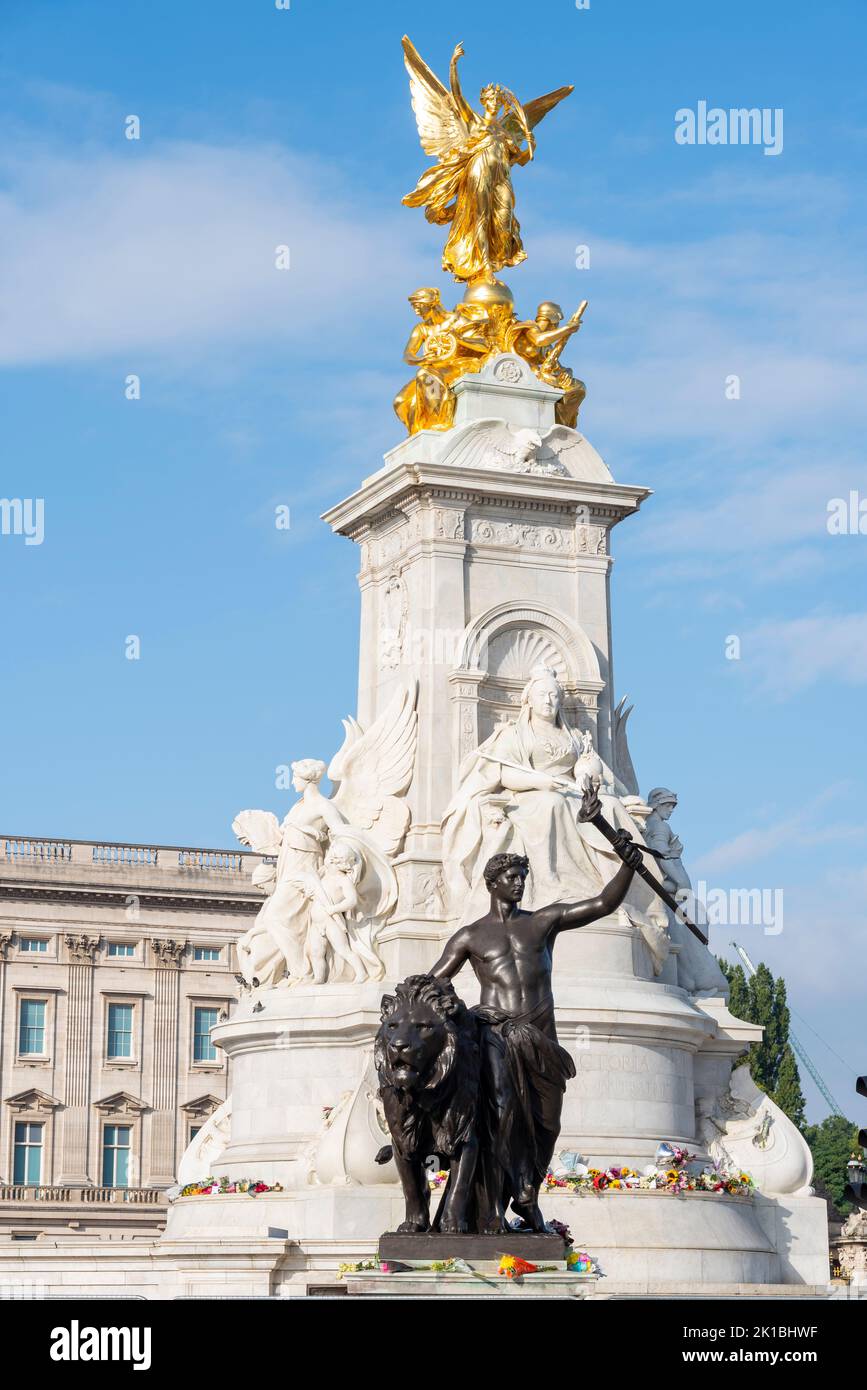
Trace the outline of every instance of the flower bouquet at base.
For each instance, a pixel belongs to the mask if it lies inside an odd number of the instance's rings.
[[[592,1274],[598,1274],[598,1266],[591,1256],[585,1251],[570,1250],[566,1257],[566,1264],[568,1272],[587,1275]]]
[[[283,1191],[282,1184],[268,1184],[263,1181],[246,1178],[231,1180],[225,1176],[218,1178],[210,1176],[186,1185],[176,1195],[180,1197],[215,1195],[255,1195],[265,1192]]]
[[[640,1171],[626,1165],[614,1165],[604,1169],[588,1165],[578,1154],[558,1154],[559,1162],[548,1172],[543,1186],[546,1191],[573,1195],[600,1194],[610,1191],[659,1191],[674,1194],[700,1192],[742,1196],[751,1194],[755,1189],[751,1175],[716,1162],[712,1165],[704,1163],[682,1146],[663,1141],[657,1146],[655,1163],[647,1165]]]

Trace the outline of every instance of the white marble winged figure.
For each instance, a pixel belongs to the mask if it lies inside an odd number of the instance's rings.
[[[355,978],[380,978],[384,971],[374,945],[376,931],[397,902],[397,882],[392,861],[399,850],[409,824],[410,813],[403,796],[410,783],[415,762],[417,735],[416,688],[400,687],[385,710],[365,732],[354,718],[344,720],[345,740],[326,770],[335,788],[330,799],[319,788],[327,764],[314,758],[292,763],[293,785],[300,796],[281,823],[273,813],[260,810],[241,811],[232,823],[239,841],[275,861],[255,870],[253,880],[268,896],[253,924],[236,945],[244,982],[253,987],[286,986],[337,978],[346,970]],[[324,930],[321,907],[329,900],[323,880],[334,868],[335,855],[328,852],[338,846],[341,859],[352,862],[352,892],[344,894],[342,913],[331,912],[333,928]]]

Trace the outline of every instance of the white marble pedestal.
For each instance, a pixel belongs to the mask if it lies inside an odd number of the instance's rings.
[[[292,1286],[329,1265],[374,1257],[378,1236],[402,1220],[402,1200],[393,1165],[377,1166],[373,1155],[388,1139],[378,1113],[371,1051],[388,981],[357,986],[334,984],[274,990],[242,999],[230,1020],[214,1029],[214,1040],[233,1060],[232,1136],[215,1166],[215,1175],[280,1183],[282,1190],[255,1197],[215,1196],[178,1199],[172,1206],[164,1239],[176,1248],[216,1240],[289,1241],[293,1252]],[[731,1017],[722,999],[695,1001],[675,985],[656,978],[640,933],[616,916],[558,941],[554,983],[560,1039],[576,1060],[577,1076],[566,1089],[560,1150],[577,1149],[590,1163],[643,1165],[651,1161],[661,1138],[681,1143],[702,1154],[696,1135],[696,1097],[724,1086],[733,1063],[755,1030]],[[824,1204],[814,1198],[721,1197],[713,1194],[615,1193],[577,1197],[555,1192],[541,1196],[545,1215],[569,1223],[577,1245],[590,1251],[608,1278],[625,1287],[655,1289],[677,1280],[718,1285],[820,1284],[828,1278]],[[475,982],[465,971],[455,983],[469,1005],[477,1000]],[[426,947],[429,965],[437,948],[433,941]]]

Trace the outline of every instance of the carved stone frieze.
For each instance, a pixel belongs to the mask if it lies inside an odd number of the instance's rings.
[[[552,525],[542,525],[513,521],[491,520],[487,518],[472,518],[470,538],[473,543],[569,554],[574,552],[573,535],[566,529]]]
[[[603,556],[608,554],[608,540],[607,531],[604,526],[596,526],[581,524],[576,531],[578,554],[585,554]]]
[[[458,510],[436,507],[434,511],[434,533],[437,538],[452,539],[464,539],[465,517],[463,510]]]

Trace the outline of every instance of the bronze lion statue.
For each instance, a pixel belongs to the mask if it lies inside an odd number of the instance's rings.
[[[397,985],[394,994],[382,997],[381,1023],[375,1039],[374,1058],[380,1084],[379,1092],[392,1140],[392,1152],[402,1185],[406,1206],[405,1220],[398,1227],[399,1232],[441,1231],[448,1234],[471,1230],[473,1189],[479,1147],[477,1131],[480,1057],[477,1021],[457,996],[451,983],[418,974]],[[441,1167],[448,1166],[449,1178],[432,1223],[429,1210],[429,1191],[425,1160],[435,1154]],[[377,1156],[383,1162],[390,1156],[387,1149]]]

